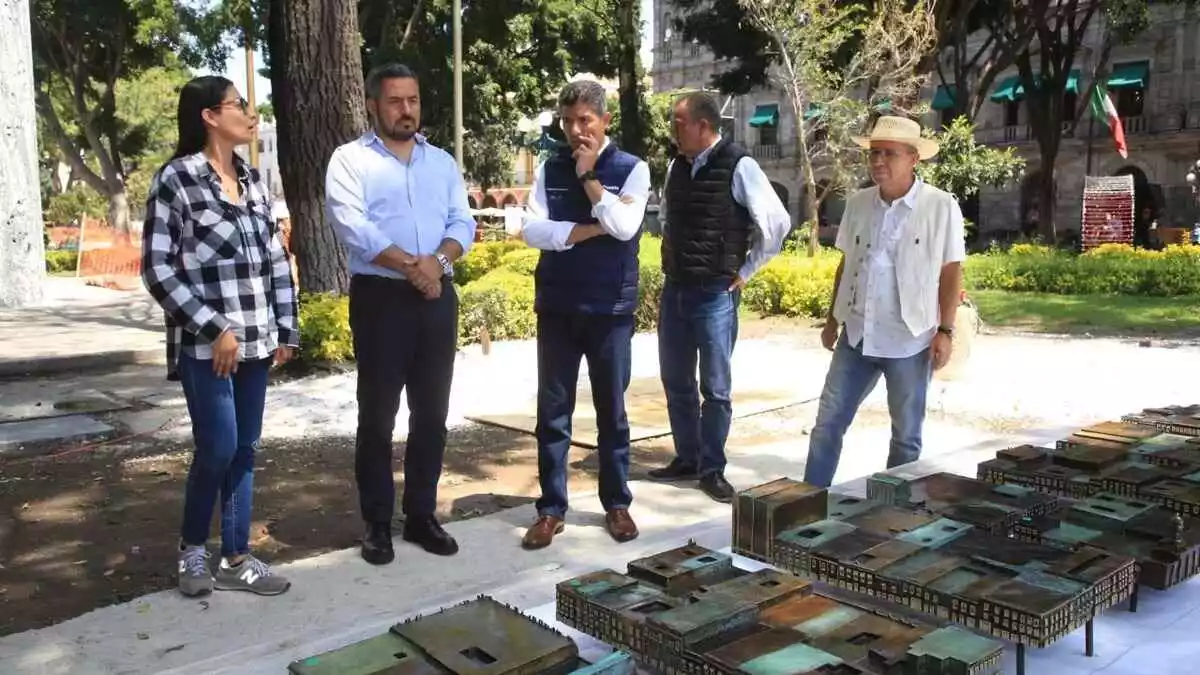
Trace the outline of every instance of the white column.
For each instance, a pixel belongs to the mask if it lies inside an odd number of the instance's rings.
[[[0,164],[0,307],[17,307],[35,304],[41,301],[45,274],[42,210],[37,159],[37,146],[29,0],[0,0],[0,24],[10,27],[0,45],[0,157],[4,157]]]

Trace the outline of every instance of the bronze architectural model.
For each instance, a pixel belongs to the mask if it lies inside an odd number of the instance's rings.
[[[885,612],[815,592],[808,582],[774,569],[748,573],[734,567],[730,556],[691,544],[630,563],[626,575],[607,569],[565,581],[557,585],[557,616],[560,621],[613,646],[633,652],[652,672],[685,675],[714,675],[726,673],[810,675],[989,675],[999,672],[1002,644],[955,627],[941,628],[888,616]]]
[[[568,637],[510,607],[483,595],[476,599],[432,614],[411,619],[395,625],[386,633],[343,648],[297,661],[289,665],[289,671],[294,675],[631,675],[635,666],[629,655],[619,651],[592,665],[580,660],[577,645]]]
[[[1105,423],[1086,428],[1059,442],[1054,449],[1025,445],[999,451],[995,459],[982,462],[978,468],[978,478],[991,483],[1020,485],[1050,494],[1082,499],[1106,493],[1161,506],[1185,516],[1200,516],[1200,438],[1156,431],[1147,426],[1128,423]]]
[[[1122,418],[1123,422],[1149,426],[1164,432],[1193,437],[1200,437],[1200,405],[1189,405],[1187,406],[1170,406],[1163,408],[1148,408],[1139,413],[1127,415]]]
[[[768,549],[741,549],[740,542],[762,542],[757,529],[784,530],[773,537],[769,561],[780,568],[973,628],[1018,643],[1018,673],[1024,673],[1024,646],[1044,647],[1082,626],[1087,626],[1087,654],[1093,653],[1092,618],[1100,612],[1134,595],[1137,567],[1134,559],[1085,545],[1071,550],[991,535],[1025,508],[1043,513],[1054,504],[1024,490],[986,485],[944,473],[909,482],[881,474],[868,479],[869,500],[815,489],[797,490],[795,480],[772,481],[770,488],[751,488],[736,503],[734,518],[734,551],[763,559]],[[773,502],[773,513],[801,514],[789,522],[776,517],[772,522],[746,518],[746,509],[759,513],[752,502],[785,491],[804,503],[803,507]],[[952,512],[967,516],[972,522],[959,521],[941,514]],[[757,531],[748,534],[742,530],[747,522]]]
[[[1189,579],[1200,572],[1200,521],[1173,513],[1160,507],[1109,493],[1101,493],[1093,497],[1064,505],[1062,509],[1052,514],[1025,518],[1013,530],[1017,538],[1073,549],[1084,545],[1135,558],[1139,565],[1139,582],[1153,588],[1164,590]]]

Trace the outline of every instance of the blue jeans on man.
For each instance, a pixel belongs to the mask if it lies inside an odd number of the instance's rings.
[[[634,317],[630,315],[565,314],[540,312],[537,317],[538,325],[537,346],[539,379],[536,428],[541,496],[536,503],[537,514],[563,520],[568,509],[567,464],[572,435],[572,424],[581,359],[586,358],[598,431],[597,450],[599,457],[599,498],[606,512],[628,509],[633,499],[627,484],[629,466],[630,434],[624,399],[631,377],[631,342],[634,330]]]
[[[235,373],[223,378],[214,374],[212,360],[197,360],[185,354],[179,357],[178,370],[192,424],[195,449],[187,480],[181,538],[186,546],[203,546],[208,539],[213,511],[219,495],[221,507],[221,555],[226,558],[249,553],[249,534],[251,518],[255,453],[260,437],[269,370],[272,362],[271,358],[239,363]]]
[[[862,345],[851,346],[844,331],[837,342],[820,400],[816,421],[810,436],[810,447],[805,469],[804,482],[821,487],[829,487],[832,483],[839,463],[844,437],[862,403],[874,388],[881,376],[885,381],[891,425],[891,441],[887,465],[888,469],[919,460],[922,448],[922,429],[926,411],[927,393],[932,374],[931,352],[928,348],[908,358],[879,358],[862,355]]]
[[[726,467],[725,447],[732,420],[732,356],[737,337],[740,290],[731,291],[729,279],[687,284],[674,282],[668,279],[662,292],[658,331],[660,371],[665,393],[676,456],[670,467],[650,473],[652,478],[671,479],[698,476],[707,493],[706,480],[724,482],[723,474]]]

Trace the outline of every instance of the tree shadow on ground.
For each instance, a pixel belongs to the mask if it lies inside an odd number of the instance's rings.
[[[51,625],[98,608],[174,587],[176,551],[191,445],[142,439],[141,445],[104,446],[55,458],[0,460],[0,635]],[[257,455],[251,545],[268,563],[283,563],[357,545],[362,529],[354,478],[354,438],[336,435],[289,440],[264,440]],[[525,434],[479,425],[466,425],[450,430],[439,493],[439,516],[448,521],[481,516],[530,503],[539,493],[535,440]],[[576,448],[572,451],[571,490],[594,490],[598,468],[593,451]],[[394,459],[398,501],[403,490],[403,443],[397,443]],[[219,513],[215,513],[209,550],[219,551]]]

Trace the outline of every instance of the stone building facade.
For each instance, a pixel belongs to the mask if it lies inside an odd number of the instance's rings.
[[[1114,46],[1110,59],[1110,92],[1121,114],[1129,148],[1129,159],[1122,159],[1114,149],[1105,126],[1098,122],[1091,127],[1091,175],[1133,174],[1138,190],[1138,209],[1165,226],[1185,225],[1200,219],[1194,199],[1184,180],[1189,166],[1200,158],[1200,12],[1180,7],[1153,6],[1150,27],[1131,44]],[[979,231],[1006,238],[1036,217],[1034,177],[1041,167],[1040,153],[1028,125],[1027,113],[1016,88],[1005,89],[1016,69],[997,76],[991,97],[975,118],[979,142],[1014,148],[1029,161],[1021,184],[983,191],[977,211]],[[793,217],[800,222],[800,181],[792,155],[794,145],[792,112],[783,91],[760,89],[740,97],[723,97],[727,130],[750,150],[770,177],[784,188]],[[722,66],[703,45],[684,43],[670,25],[677,12],[670,0],[655,0],[653,83],[655,92],[704,89]],[[1088,157],[1089,114],[1085,111],[1073,137],[1063,139],[1056,165],[1058,195],[1056,217],[1059,228],[1078,228]],[[1103,44],[1102,24],[1096,21],[1074,63],[1080,74],[1068,96],[1086,94],[1094,61]],[[927,95],[935,109],[922,121],[927,125],[940,125],[938,82],[931,82]],[[836,223],[842,207],[836,199],[822,207],[822,223]]]

